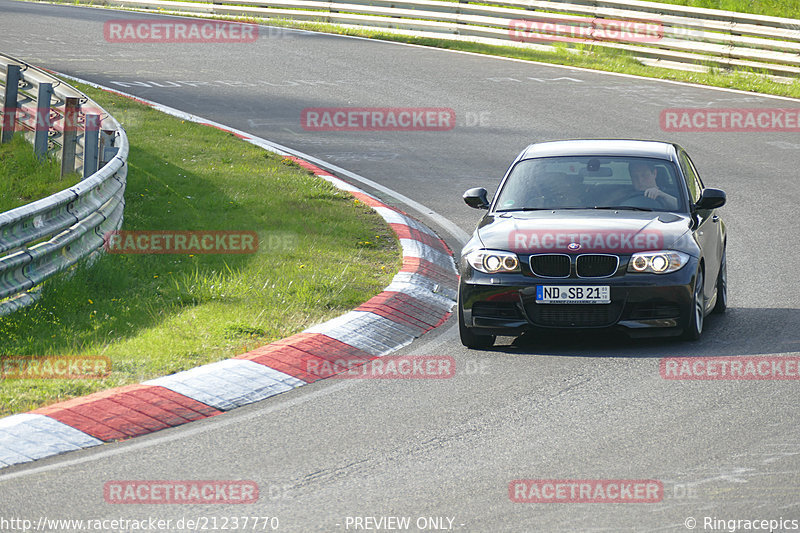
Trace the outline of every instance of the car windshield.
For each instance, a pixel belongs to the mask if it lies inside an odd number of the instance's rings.
[[[499,192],[495,205],[495,211],[508,211],[546,209],[621,209],[663,211],[682,211],[684,206],[683,196],[680,192],[678,175],[674,164],[667,160],[636,157],[613,157],[567,156],[530,159],[520,161],[516,164]]]

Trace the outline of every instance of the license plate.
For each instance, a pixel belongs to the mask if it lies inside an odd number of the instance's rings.
[[[536,286],[536,303],[547,304],[608,304],[611,302],[610,297],[610,286],[570,286],[560,285],[558,286]]]

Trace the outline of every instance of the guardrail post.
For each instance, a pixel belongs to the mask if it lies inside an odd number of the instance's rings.
[[[95,173],[98,169],[98,150],[99,142],[100,116],[96,114],[86,114],[85,119],[84,150],[83,175],[84,179]]]
[[[39,83],[36,105],[35,126],[34,149],[35,154],[42,160],[47,154],[49,134],[51,125],[50,116],[52,87],[52,83]]]
[[[116,156],[118,149],[114,147],[115,137],[115,130],[101,130],[99,142],[100,147],[99,156],[99,169],[104,166]]]
[[[14,133],[15,129],[18,100],[18,89],[20,77],[20,66],[8,64],[6,68],[6,81],[4,97],[2,132],[0,135],[0,143],[5,143],[10,141]]]
[[[67,175],[75,170],[75,161],[78,131],[78,114],[80,103],[80,99],[76,97],[66,97],[65,102],[63,125],[61,168],[61,177]]]

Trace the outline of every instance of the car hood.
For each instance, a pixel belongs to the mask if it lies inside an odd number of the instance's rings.
[[[519,254],[550,253],[599,253],[628,254],[640,251],[671,249],[693,252],[684,240],[689,236],[692,222],[690,216],[671,213],[595,210],[545,210],[539,211],[489,214],[483,218],[476,231],[481,246],[488,249],[510,250]]]

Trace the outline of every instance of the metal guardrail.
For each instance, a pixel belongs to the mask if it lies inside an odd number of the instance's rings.
[[[0,214],[0,317],[33,302],[40,291],[31,291],[45,280],[95,253],[103,246],[104,233],[119,229],[122,222],[129,146],[125,131],[114,118],[84,94],[44,71],[0,53],[0,81],[2,85],[2,140],[6,142],[14,132],[22,133],[32,140],[38,154],[53,153],[62,160],[62,175],[75,171],[82,172],[84,179],[75,185],[45,198]]]
[[[689,70],[705,70],[710,66],[721,68],[749,69],[778,76],[793,77],[800,75],[800,20],[765,16],[634,0],[490,0],[479,3],[427,0],[350,0],[346,2],[303,0],[217,0],[212,3],[163,0],[103,0],[105,5],[183,13],[187,12],[298,21],[331,23],[364,29],[376,28],[431,37],[474,40],[491,44],[527,46],[552,48],[554,41],[567,41],[568,45],[579,43],[627,51],[645,63]],[[610,20],[659,26],[658,39],[616,39],[608,37]],[[575,31],[554,28],[558,24],[588,29],[580,39],[569,39]]]

